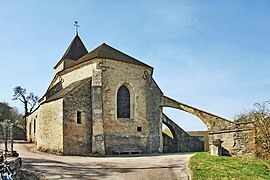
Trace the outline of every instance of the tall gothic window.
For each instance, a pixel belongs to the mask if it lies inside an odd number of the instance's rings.
[[[124,85],[122,85],[119,89],[117,93],[117,117],[120,118],[130,118],[130,93],[128,88]]]

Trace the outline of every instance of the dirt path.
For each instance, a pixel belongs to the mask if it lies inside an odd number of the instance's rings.
[[[189,179],[187,164],[189,158],[193,155],[192,153],[184,154],[178,154],[155,156],[131,157],[91,157],[69,156],[58,156],[40,152],[36,150],[35,145],[21,141],[15,143],[14,147],[19,153],[22,158],[23,164],[23,168],[29,168],[42,173],[47,179],[93,179],[132,180],[176,180],[180,179],[182,180]]]

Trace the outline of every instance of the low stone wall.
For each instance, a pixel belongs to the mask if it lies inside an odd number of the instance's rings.
[[[21,177],[20,175],[21,180],[45,180],[46,178],[40,173],[32,170],[26,169],[21,169]]]
[[[182,136],[182,138],[177,138],[179,139],[169,137],[169,136],[163,133],[163,152],[167,153],[172,152],[199,152],[204,151],[204,141],[203,137],[196,136],[192,136],[186,135],[187,136]]]
[[[210,150],[209,147],[209,132],[207,131],[188,131],[187,133],[191,136],[196,136],[203,137],[204,143],[204,151],[208,151]]]
[[[177,143],[176,139],[171,138],[171,137],[164,133],[162,133],[163,139],[163,152],[166,153],[170,153],[177,152]]]
[[[164,148],[163,152],[171,151],[172,152],[195,152],[204,151],[204,138],[199,136],[191,136],[170,119],[164,114],[163,115],[163,123],[170,129],[172,133],[174,138],[169,139],[169,137],[163,135],[163,148]]]
[[[232,130],[220,131],[211,132],[209,133],[210,141],[209,139],[210,144],[211,154],[214,155],[225,155],[234,156],[249,157],[253,157],[255,156],[254,152],[255,140],[253,125],[253,123],[238,123],[235,128],[230,129]],[[215,144],[218,140],[220,143],[220,145]],[[218,146],[222,149],[219,151],[217,150]]]
[[[22,162],[21,158],[15,157],[17,158],[13,157],[15,158],[8,158],[6,161],[8,165],[9,163],[10,169],[12,172],[14,176],[14,180],[20,180],[21,178],[21,168]]]

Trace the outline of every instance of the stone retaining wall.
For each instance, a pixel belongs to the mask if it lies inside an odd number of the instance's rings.
[[[11,157],[13,158],[9,158],[6,160],[7,164],[9,164],[11,170],[14,176],[14,180],[20,180],[21,178],[21,168],[22,162],[21,158],[17,157]]]

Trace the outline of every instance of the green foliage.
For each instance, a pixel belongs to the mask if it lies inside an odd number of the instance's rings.
[[[17,108],[13,107],[11,107],[5,102],[0,102],[0,122],[15,122],[15,126],[17,127],[18,131],[22,131],[21,130],[24,126],[24,122],[23,115],[19,112]]]
[[[12,119],[11,107],[6,103],[4,102],[0,102],[0,122],[2,122],[7,119]]]
[[[192,172],[192,179],[196,180],[215,179],[219,180],[222,179],[226,180],[237,179],[254,179],[259,180],[266,179],[270,179],[270,162],[268,161],[262,160],[258,158],[246,158],[232,157],[224,156],[220,157],[210,156],[208,152],[196,153],[190,160],[189,165]]]

